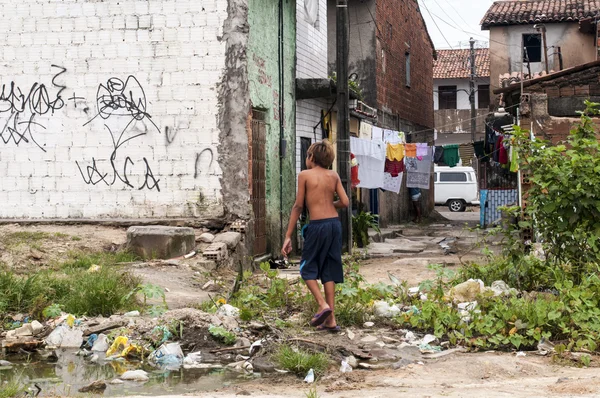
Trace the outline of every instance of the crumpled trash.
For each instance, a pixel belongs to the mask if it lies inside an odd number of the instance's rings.
[[[79,348],[83,341],[83,330],[76,328],[71,328],[66,325],[61,324],[53,330],[50,334],[45,340],[47,345],[59,348]]]
[[[401,311],[399,307],[395,304],[391,306],[385,301],[376,301],[373,305],[375,315],[380,317],[391,318],[400,314]]]
[[[455,286],[450,290],[448,295],[456,302],[461,303],[466,302],[470,302],[474,301],[476,297],[484,291],[485,286],[483,281],[479,280],[469,279],[469,280],[460,284]]]
[[[138,317],[140,316],[140,312],[137,310],[133,311],[130,311],[124,314],[123,316],[126,317]]]
[[[152,329],[151,336],[155,343],[156,341],[156,345],[161,345],[171,338],[173,334],[169,331],[167,327],[160,325],[162,326],[156,326],[153,330]]]
[[[420,291],[420,287],[416,286],[418,287],[412,287],[408,289],[408,293],[410,297],[411,296],[418,294]]]
[[[221,316],[234,317],[238,317],[240,313],[240,310],[236,307],[233,306],[229,304],[223,304],[223,305],[219,307],[216,314]]]
[[[5,360],[0,360],[0,367],[12,367],[13,365],[14,364],[10,362]]]
[[[177,370],[183,365],[184,355],[179,344],[180,343],[169,343],[162,345],[156,350],[149,355],[148,361],[151,365],[159,367],[163,369],[170,370]]]
[[[133,371],[127,371],[120,376],[121,381],[122,380],[137,381],[147,381],[149,380],[148,373],[142,370],[135,370]]]
[[[129,345],[129,340],[127,337],[123,336],[118,336],[108,350],[107,351],[105,356],[110,357],[125,350]]]
[[[308,372],[304,380],[304,382],[309,383],[313,383],[315,379],[314,370],[311,368]]]
[[[263,341],[264,340],[260,339],[251,344],[251,345],[249,349],[249,355],[251,356],[255,355],[262,346]]]
[[[441,352],[442,350],[441,346],[433,346],[429,344],[420,344],[419,347],[419,351],[420,349],[421,353],[432,353]]]
[[[200,352],[195,352],[193,353],[189,353],[183,360],[183,365],[185,369],[188,369],[197,367],[201,365],[202,357],[202,353]]]
[[[352,372],[353,369],[352,368],[346,361],[342,360],[341,363],[340,372],[343,373]]]
[[[104,334],[99,334],[101,335],[98,335],[95,341],[92,346],[92,351],[101,352],[106,352],[109,348],[109,343],[108,336]],[[89,341],[88,339],[88,343],[89,345]]]
[[[437,339],[434,335],[428,334],[423,337],[422,342],[423,345],[427,345],[437,340]]]
[[[526,355],[526,353],[521,351],[516,353],[516,357],[525,357]]]
[[[87,347],[93,347],[93,346],[96,341],[98,337],[98,335],[94,333],[89,336],[87,341],[85,345]]]
[[[496,296],[504,296],[515,295],[519,292],[515,289],[511,288],[503,281],[502,280],[498,280],[498,281],[493,282],[491,286],[491,291],[493,291],[495,297]]]
[[[407,311],[403,312],[408,315],[417,315],[421,313],[421,312],[417,307],[413,305]]]
[[[555,348],[554,349],[554,344],[544,338],[542,338],[538,344],[537,347],[538,351],[538,355],[540,355],[544,356],[549,354],[550,353],[554,352]]]

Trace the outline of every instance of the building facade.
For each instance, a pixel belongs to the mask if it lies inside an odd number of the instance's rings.
[[[594,61],[597,57],[596,28],[595,18],[599,10],[596,2],[591,0],[576,1],[572,0],[537,0],[518,1],[509,1],[495,2],[486,13],[481,22],[482,30],[490,30],[490,71],[492,91],[520,80],[521,72],[525,75],[525,79]]]
[[[434,122],[437,137],[436,144],[443,135],[459,133],[470,133],[471,125],[471,106],[469,98],[470,88],[470,49],[458,49],[456,50],[438,50],[436,59],[433,68],[433,80]],[[489,87],[490,82],[489,75],[489,52],[487,48],[475,49],[475,93],[474,97],[476,112],[476,133],[482,133],[485,128],[485,117],[488,113],[490,96]],[[463,136],[464,142],[470,142],[470,136]]]
[[[362,100],[367,104],[377,109],[377,126],[406,132],[408,142],[425,142],[433,144],[434,136],[433,98],[431,94],[433,90],[432,70],[435,51],[416,0],[397,2],[390,0],[370,0],[366,1],[350,0],[348,4],[349,12],[349,72],[359,84],[362,92]],[[376,201],[382,225],[400,222],[408,220],[412,209],[407,189],[404,183],[399,194],[381,191],[371,192],[361,192],[361,200],[373,210]],[[328,58],[330,74],[335,71],[336,53],[335,17],[335,1],[328,0]],[[433,190],[423,191],[423,205],[425,214],[434,209]]]

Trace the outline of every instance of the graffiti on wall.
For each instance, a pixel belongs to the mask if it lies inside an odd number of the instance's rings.
[[[13,143],[17,146],[23,143],[27,144],[32,143],[45,152],[44,144],[36,141],[36,134],[40,129],[45,130],[46,126],[38,119],[42,116],[53,115],[55,111],[62,109],[66,105],[60,94],[67,88],[56,80],[67,71],[63,66],[51,65],[51,67],[59,70],[53,76],[50,89],[44,84],[35,81],[29,89],[23,89],[13,81],[7,85],[3,83],[0,95],[0,138],[2,143],[7,144]],[[50,94],[52,88],[56,91],[54,95]]]
[[[84,182],[89,185],[103,184],[111,186],[118,182],[129,188],[155,190],[160,192],[159,179],[155,177],[148,159],[139,149],[139,145],[127,149],[124,145],[131,142],[138,141],[151,132],[162,133],[147,110],[148,102],[144,90],[136,77],[130,75],[124,80],[112,76],[106,83],[99,84],[95,100],[97,112],[90,120],[83,124],[96,133],[104,134],[104,139],[112,149],[108,166],[94,157],[87,161],[74,161]],[[0,98],[0,144],[20,146],[31,143],[46,153],[45,143],[39,141],[37,136],[47,129],[45,122],[58,111],[67,106],[62,94],[68,87],[60,82],[61,75],[67,72],[66,68],[56,65],[50,66],[57,71],[52,78],[50,87],[37,81],[26,89],[13,82],[1,85]],[[78,97],[74,94],[65,101],[71,101],[77,110],[77,103],[85,102],[85,97]],[[176,132],[165,128],[167,144],[174,142]],[[136,174],[138,182],[134,184],[131,175]],[[136,164],[140,164],[136,173],[132,170]],[[84,113],[88,113],[90,108],[83,106]],[[135,151],[137,157],[127,151]]]
[[[97,91],[96,102],[98,113],[83,126],[87,126],[98,119],[110,138],[110,142],[113,149],[110,158],[110,172],[100,172],[97,166],[96,158],[92,157],[91,164],[82,168],[77,160],[76,164],[85,183],[89,185],[95,185],[103,183],[110,187],[119,181],[129,188],[146,189],[160,191],[159,183],[160,179],[156,179],[146,157],[142,157],[145,171],[143,181],[138,187],[134,186],[130,180],[130,173],[135,163],[122,147],[125,144],[148,134],[148,130],[152,129],[160,134],[160,130],[147,111],[147,101],[145,93],[139,81],[134,76],[130,76],[124,81],[115,77],[111,77],[106,84],[100,84]],[[143,128],[137,127],[136,122],[145,122]]]

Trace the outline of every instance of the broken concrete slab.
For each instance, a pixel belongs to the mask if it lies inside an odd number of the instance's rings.
[[[227,232],[219,234],[215,237],[214,242],[222,242],[226,244],[228,249],[231,250],[235,249],[235,248],[240,242],[242,237],[241,233],[237,232],[233,232],[229,231],[231,232]]]
[[[197,239],[197,241],[205,243],[211,243],[215,240],[215,236],[213,234],[209,233],[202,233]]]
[[[127,246],[136,254],[145,259],[153,258],[164,259],[168,259],[184,255],[195,249],[195,234],[192,228],[162,226],[132,226],[127,231]]]

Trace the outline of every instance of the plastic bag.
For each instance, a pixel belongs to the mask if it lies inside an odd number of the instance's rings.
[[[161,345],[156,351],[152,352],[148,358],[148,362],[153,365],[169,370],[174,370],[179,369],[183,363],[184,356],[179,343],[170,343]]]

